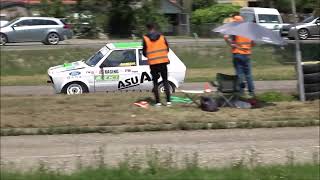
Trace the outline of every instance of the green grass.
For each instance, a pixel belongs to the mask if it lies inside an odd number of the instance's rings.
[[[319,173],[319,164],[302,164],[300,165],[278,165],[260,166],[253,168],[239,167],[215,169],[211,168],[206,168],[192,167],[180,169],[174,168],[152,166],[146,169],[139,170],[132,168],[124,167],[110,168],[106,167],[94,168],[85,168],[69,174],[65,174],[60,172],[41,170],[30,171],[25,173],[17,171],[7,171],[5,170],[1,171],[1,179],[6,180],[63,180],[119,180],[183,180],[214,180],[212,179],[221,180],[256,180],[260,179],[265,180],[317,180],[320,178]]]
[[[49,96],[1,96],[1,117],[5,117],[0,121],[1,129],[1,135],[42,134],[83,133],[102,132],[100,133],[117,132],[126,132],[149,131],[172,130],[210,129],[233,128],[249,128],[268,127],[313,126],[319,124],[318,110],[319,108],[319,101],[312,101],[303,103],[295,101],[285,102],[294,99],[294,97],[275,93],[263,94],[260,96],[269,98],[269,102],[258,104],[261,108],[251,109],[221,108],[217,112],[211,113],[203,111],[194,104],[174,103],[172,107],[166,107],[156,108],[152,106],[146,109],[135,106],[132,103],[143,100],[151,102],[153,98],[151,92],[147,93],[137,92],[121,93],[102,93],[86,94],[79,96],[69,96],[65,95]],[[284,102],[270,102],[276,96]],[[175,96],[183,97],[183,94],[176,93]]]
[[[49,67],[90,57],[97,49],[83,48],[70,48],[66,49],[37,50],[17,51],[1,51],[1,85],[45,85],[47,79],[46,72]],[[196,82],[212,80],[217,72],[234,73],[231,57],[230,49],[226,46],[195,46],[189,45],[187,46],[172,46],[172,48],[178,56],[187,66],[187,71],[186,82]],[[270,46],[262,46],[254,47],[252,58],[253,73],[255,80],[287,80],[295,78],[295,71],[293,65],[283,64],[283,57],[277,52],[278,50]]]

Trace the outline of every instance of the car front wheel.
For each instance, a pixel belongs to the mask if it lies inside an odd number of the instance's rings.
[[[53,45],[57,45],[59,43],[60,39],[59,35],[56,33],[49,33],[46,40],[46,44]]]
[[[8,41],[6,35],[1,33],[0,34],[0,45],[5,45],[7,42]]]
[[[306,40],[309,36],[309,31],[306,29],[300,29],[298,32],[299,38],[303,40]]]
[[[86,85],[80,83],[74,82],[72,83],[70,83],[65,86],[62,91],[62,93],[64,93],[70,95],[74,95],[86,93],[88,92],[88,87],[87,89]]]

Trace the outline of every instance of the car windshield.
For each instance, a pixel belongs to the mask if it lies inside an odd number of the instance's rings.
[[[89,66],[95,66],[109,51],[110,50],[106,47],[101,48],[96,54],[95,54],[88,59],[87,59],[85,63]]]
[[[316,18],[312,16],[310,17],[309,17],[303,20],[302,23],[310,23],[311,22]]]
[[[21,18],[16,18],[10,21],[6,24],[4,25],[7,26],[8,26],[12,24]]]
[[[255,17],[253,13],[241,13],[241,16],[244,17],[245,21],[250,22],[256,22]]]
[[[270,15],[264,14],[260,14],[258,15],[259,19],[259,23],[280,23],[279,20],[278,15]]]

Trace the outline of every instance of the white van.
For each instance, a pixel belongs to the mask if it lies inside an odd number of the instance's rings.
[[[283,21],[281,16],[278,10],[273,8],[267,8],[249,7],[244,7],[240,9],[240,14],[245,20],[246,21],[254,22],[258,24],[274,31],[279,32],[283,25],[287,25],[282,23],[284,22]]]

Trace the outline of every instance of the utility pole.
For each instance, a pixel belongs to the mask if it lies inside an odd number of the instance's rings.
[[[297,20],[297,16],[296,9],[295,0],[291,0],[292,12],[294,16],[294,20],[295,36],[295,44],[296,62],[296,67],[298,79],[299,96],[300,100],[300,101],[304,102],[305,100],[304,82],[304,77],[302,67],[302,60],[300,46],[300,41],[298,36],[298,32],[296,28]]]

